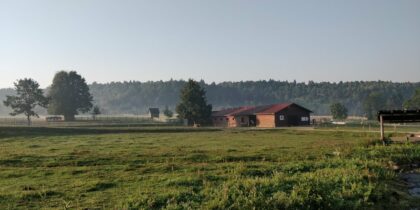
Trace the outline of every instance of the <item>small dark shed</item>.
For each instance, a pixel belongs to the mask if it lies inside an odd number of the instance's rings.
[[[150,117],[153,119],[154,118],[159,118],[160,112],[159,108],[149,108]]]

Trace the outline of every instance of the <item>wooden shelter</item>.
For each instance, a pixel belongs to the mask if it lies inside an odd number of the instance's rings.
[[[384,129],[384,123],[411,123],[420,122],[420,110],[382,110],[378,112],[377,116],[378,122],[379,120],[380,126],[381,139],[385,145]]]
[[[150,116],[152,119],[155,118],[159,118],[160,112],[159,108],[149,108],[149,112]]]

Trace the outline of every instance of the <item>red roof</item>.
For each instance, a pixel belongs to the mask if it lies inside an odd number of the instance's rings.
[[[276,104],[257,106],[249,106],[233,108],[213,112],[212,116],[235,116],[246,115],[265,114],[273,114],[283,110],[293,105],[297,106],[308,111],[308,112],[312,112],[311,111],[305,108],[294,103],[278,103],[280,104]]]
[[[276,113],[283,110],[293,104],[294,103],[281,103],[279,104],[274,104],[270,105],[267,109],[262,110],[256,113],[263,114],[269,114]]]
[[[297,104],[293,103],[281,103],[277,104],[274,104],[272,105],[268,108],[262,111],[255,113],[258,114],[273,114],[283,110],[293,105],[294,106],[296,106],[309,112],[313,112],[312,111],[301,106]]]
[[[225,116],[232,112],[233,112],[241,108],[242,107],[239,107],[235,108],[231,108],[218,111],[213,111],[212,116]]]
[[[239,112],[245,111],[246,110],[254,108],[250,106],[245,106],[247,107],[239,107],[226,109],[218,111],[213,112],[212,115],[213,116],[231,116]]]
[[[263,111],[269,108],[270,107],[272,106],[270,105],[263,105],[261,106],[256,106],[245,110],[241,110],[241,111],[235,113],[234,115],[238,116],[253,115],[256,113]]]
[[[237,115],[239,113],[254,109],[256,107],[254,106],[248,106],[244,107],[240,107],[240,109],[236,110],[233,112],[229,113],[230,116]]]

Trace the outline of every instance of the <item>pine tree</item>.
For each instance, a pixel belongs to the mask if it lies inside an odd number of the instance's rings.
[[[177,105],[176,110],[179,118],[183,119],[187,119],[189,124],[204,124],[209,122],[210,120],[212,109],[212,105],[207,104],[206,95],[206,91],[200,86],[198,82],[190,79],[181,90],[180,98],[181,102]]]

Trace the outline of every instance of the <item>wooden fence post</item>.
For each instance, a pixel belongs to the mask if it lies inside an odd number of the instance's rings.
[[[381,139],[384,145],[385,145],[384,130],[383,120],[383,116],[381,114],[380,117],[380,127]]]

